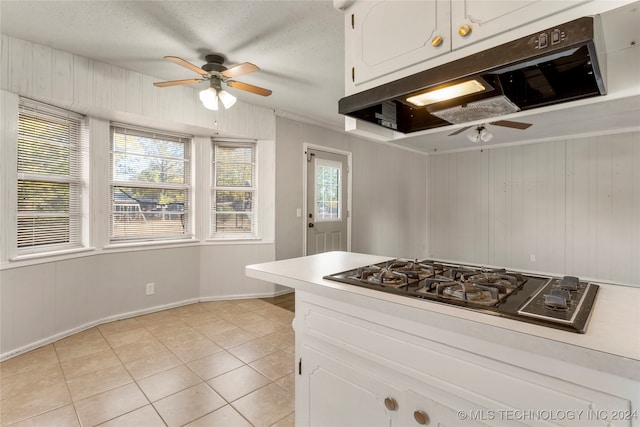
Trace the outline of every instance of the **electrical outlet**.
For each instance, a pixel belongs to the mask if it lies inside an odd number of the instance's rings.
[[[146,286],[146,295],[153,295],[155,292],[155,284],[153,283],[147,283]]]
[[[530,257],[530,262],[536,262],[536,256],[533,254],[531,254]]]

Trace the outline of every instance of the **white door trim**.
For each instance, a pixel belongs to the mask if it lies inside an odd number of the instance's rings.
[[[347,165],[348,169],[347,178],[347,209],[348,213],[347,220],[347,251],[351,251],[351,236],[352,206],[352,152],[304,142],[301,159],[303,164],[303,201],[302,205],[303,219],[302,223],[303,247],[303,254],[307,256],[307,228],[308,224],[307,193],[307,149],[313,149],[341,155],[347,156]]]

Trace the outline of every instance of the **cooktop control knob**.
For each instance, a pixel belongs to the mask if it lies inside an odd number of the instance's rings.
[[[551,289],[551,295],[558,296],[564,298],[567,302],[571,301],[571,294],[568,290],[564,289]]]
[[[568,310],[568,305],[567,300],[563,297],[558,295],[554,295],[544,295],[544,304],[547,308],[555,310]]]
[[[577,277],[571,276],[565,276],[558,282],[559,283],[555,286],[560,289],[564,289],[568,291],[577,291],[578,289],[579,280]]]

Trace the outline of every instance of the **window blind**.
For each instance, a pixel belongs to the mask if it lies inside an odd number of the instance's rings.
[[[115,124],[111,125],[111,192],[110,236],[112,241],[139,240],[159,240],[191,237],[190,212],[191,173],[190,164],[191,136],[157,132],[153,130]]]
[[[83,152],[81,143],[85,119],[81,115],[21,98],[18,120],[17,169],[17,244],[18,252],[40,252],[82,247],[82,173],[81,169]]]
[[[211,218],[211,237],[253,237],[257,235],[256,212],[256,143],[237,143],[212,140],[212,177]]]

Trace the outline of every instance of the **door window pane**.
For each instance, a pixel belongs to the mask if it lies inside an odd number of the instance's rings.
[[[341,176],[342,168],[341,163],[322,159],[316,159],[315,169],[316,173],[315,216],[316,221],[335,221],[341,219]]]

